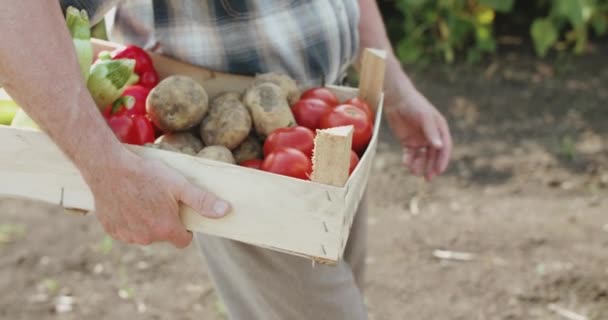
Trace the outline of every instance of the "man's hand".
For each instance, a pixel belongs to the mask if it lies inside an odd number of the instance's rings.
[[[381,49],[387,51],[384,110],[390,126],[404,149],[404,163],[415,175],[424,175],[428,181],[446,170],[452,148],[452,141],[446,120],[436,109],[415,87],[405,73],[395,55],[391,44],[387,36],[383,20],[375,0],[358,0],[360,12],[359,30],[360,36],[360,50],[368,47]],[[356,66],[360,65],[360,53]]]
[[[184,228],[179,218],[179,205],[180,201],[207,217],[218,218],[227,214],[230,209],[229,204],[214,195],[191,184],[180,174],[169,168],[159,161],[144,159],[125,151],[115,163],[103,171],[84,175],[95,197],[96,215],[107,233],[116,239],[128,243],[147,245],[153,242],[162,241],[168,241],[180,249],[186,246],[192,241],[192,234]]]
[[[388,75],[387,80],[392,81],[387,84],[387,95],[385,101],[385,112],[390,127],[404,149],[403,162],[414,175],[424,175],[428,182],[446,170],[452,148],[452,141],[447,121],[427,99],[406,80],[395,80],[405,75]],[[401,69],[390,69],[396,72]]]

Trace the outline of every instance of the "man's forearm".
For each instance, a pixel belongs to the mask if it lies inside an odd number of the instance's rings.
[[[100,168],[100,164],[120,156],[124,149],[102,118],[89,93],[82,77],[73,44],[57,1],[22,0],[18,1],[0,0],[0,40],[0,84],[81,170],[90,172]]]
[[[360,34],[360,51],[367,47],[381,49],[387,51],[386,93],[390,95],[395,91],[403,91],[393,87],[393,84],[400,84],[401,88],[413,89],[413,85],[407,76],[403,71],[400,63],[394,52],[394,50],[387,35],[383,20],[376,2],[376,0],[358,0],[360,9],[359,36]],[[359,68],[362,55],[358,54],[358,59],[355,67]]]

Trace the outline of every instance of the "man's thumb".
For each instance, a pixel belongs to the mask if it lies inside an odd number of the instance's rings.
[[[206,217],[213,218],[221,218],[230,212],[231,208],[229,203],[219,198],[214,194],[188,183],[186,183],[180,195],[180,199],[182,202],[201,214]]]

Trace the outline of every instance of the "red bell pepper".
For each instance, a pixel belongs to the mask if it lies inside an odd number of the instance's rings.
[[[109,126],[121,142],[136,145],[141,145],[154,142],[156,138],[155,128],[149,119],[146,114],[145,101],[151,89],[137,85],[133,85],[126,88],[120,98],[116,100],[113,104],[107,106],[103,113],[103,115]]]
[[[145,115],[132,115],[121,114],[117,115],[111,115],[105,119],[108,124],[119,140],[123,143],[138,145],[143,145],[147,143],[153,143],[155,140],[155,135],[154,128],[150,120]]]
[[[139,77],[139,81],[135,84],[138,84],[148,88],[152,88],[158,84],[159,80],[157,72],[154,67],[153,62],[149,54],[141,48],[135,45],[129,45],[125,47],[117,49],[111,53],[112,60],[124,58],[133,59],[136,61],[134,71]]]
[[[103,113],[107,118],[110,114],[117,115],[123,114],[130,115],[146,115],[146,99],[151,90],[152,89],[139,85],[133,85],[126,88],[118,99],[112,104],[107,106]]]

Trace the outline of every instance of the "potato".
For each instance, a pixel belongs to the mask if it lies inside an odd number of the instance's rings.
[[[249,135],[237,148],[233,149],[233,154],[236,162],[239,163],[246,160],[257,159],[262,159],[263,155],[263,144],[259,141],[257,137]]]
[[[264,82],[255,84],[255,83],[246,90],[243,100],[246,106],[250,111],[256,132],[262,139],[278,128],[292,126],[296,123],[292,112],[284,94],[278,85],[268,82]]]
[[[203,148],[197,155],[199,157],[223,162],[235,164],[236,162],[230,150],[224,146],[218,145],[208,146]]]
[[[214,99],[211,103],[209,113],[203,120],[200,127],[200,134],[203,140],[206,145],[221,145],[231,149],[236,148],[248,135],[252,127],[252,121],[251,116],[247,108],[242,104],[240,94],[233,92],[227,92]]]
[[[177,133],[167,133],[157,138],[153,146],[157,148],[166,150],[179,152],[191,155],[196,155],[203,147],[203,143],[196,137],[192,134],[188,132],[181,132]]]
[[[164,79],[155,86],[150,92],[146,101],[146,110],[152,122],[165,133],[187,130],[199,124],[208,112],[208,95],[202,86],[190,77],[179,75],[174,75]]]
[[[301,92],[297,85],[296,81],[287,75],[278,73],[268,72],[270,73],[257,74],[255,78],[256,78],[256,82],[270,82],[278,85],[282,90],[287,98],[290,105],[294,104],[300,99]]]

